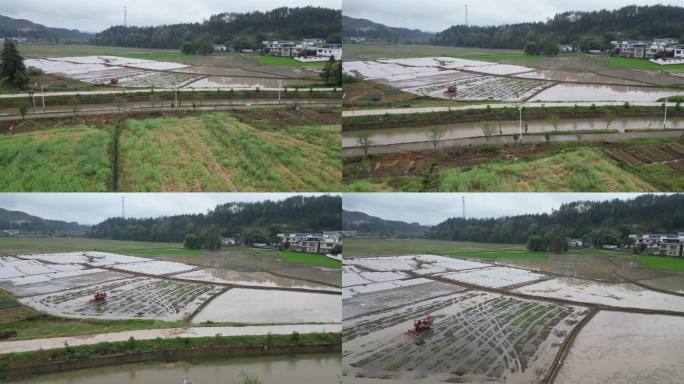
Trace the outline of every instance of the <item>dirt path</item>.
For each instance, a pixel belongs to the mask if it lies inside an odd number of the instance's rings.
[[[342,328],[341,324],[311,324],[309,325],[281,325],[259,326],[223,327],[200,327],[178,328],[130,331],[106,333],[92,335],[61,337],[28,340],[10,341],[0,342],[0,354],[32,351],[40,349],[46,350],[50,349],[63,348],[66,342],[70,346],[88,345],[105,342],[127,341],[131,336],[137,340],[147,340],[159,338],[166,339],[172,339],[178,337],[188,338],[207,337],[212,337],[218,334],[225,336],[234,336],[278,334],[290,334],[294,332],[302,333],[340,333]]]

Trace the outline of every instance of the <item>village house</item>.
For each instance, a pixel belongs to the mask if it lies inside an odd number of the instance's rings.
[[[574,248],[582,248],[583,246],[583,242],[582,240],[577,238],[574,238],[569,240],[569,247]]]
[[[619,51],[619,56],[633,58],[646,58],[651,59],[656,57],[662,53],[672,53],[680,42],[675,38],[659,38],[661,39],[645,40],[634,40],[612,41],[611,43],[615,49]]]
[[[327,61],[332,57],[336,60],[341,60],[342,56],[342,46],[339,44],[327,44],[325,40],[320,38],[311,38],[300,41],[285,40],[277,41],[263,41],[264,49],[265,54],[284,57],[292,57],[302,62],[323,61]]]
[[[278,234],[277,237],[281,240],[281,244],[287,248],[287,249],[299,252],[328,254],[341,245],[341,241],[339,235],[333,232],[326,232],[321,234],[301,233]]]
[[[233,246],[237,246],[238,244],[238,243],[235,238],[231,237],[223,237],[223,246],[227,246],[228,247]]]
[[[684,238],[669,238],[664,240],[659,244],[660,255],[667,256],[684,257]]]

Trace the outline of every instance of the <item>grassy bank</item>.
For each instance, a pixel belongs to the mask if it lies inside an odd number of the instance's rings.
[[[287,251],[281,251],[277,254],[289,263],[301,264],[316,265],[335,268],[340,268],[343,262],[333,259],[320,254],[306,253]]]
[[[217,335],[213,337],[142,340],[129,339],[123,342],[100,343],[96,344],[61,348],[49,350],[39,350],[30,352],[12,353],[0,355],[0,370],[5,378],[12,376],[11,370],[16,367],[33,366],[50,363],[61,362],[72,362],[84,359],[90,359],[120,354],[132,354],[150,351],[172,351],[201,348],[222,347],[299,346],[328,344],[329,345],[341,345],[341,335],[336,333],[322,333],[300,334],[294,333],[290,335],[242,336],[234,336],[226,337]]]

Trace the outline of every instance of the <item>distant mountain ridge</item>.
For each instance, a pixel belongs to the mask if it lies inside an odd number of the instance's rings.
[[[433,33],[425,32],[420,30],[394,27],[387,26],[383,24],[377,23],[367,19],[354,18],[342,15],[342,33],[345,38],[352,37],[362,37],[372,41],[373,40],[380,42],[409,43],[428,43],[433,36]]]
[[[5,230],[19,230],[21,233],[39,235],[70,235],[77,236],[86,234],[90,226],[81,225],[75,222],[69,222],[54,220],[44,219],[40,217],[30,215],[24,212],[18,211],[12,211],[0,208],[0,231]]]
[[[378,217],[372,216],[362,212],[342,210],[342,228],[346,231],[356,231],[360,234],[394,237],[421,237],[430,231],[431,227],[415,223],[409,223],[401,221],[387,220]]]
[[[9,38],[25,38],[36,41],[57,42],[87,42],[95,35],[88,33],[79,31],[75,29],[57,28],[53,28],[24,19],[17,19],[2,15],[0,15],[0,37]]]

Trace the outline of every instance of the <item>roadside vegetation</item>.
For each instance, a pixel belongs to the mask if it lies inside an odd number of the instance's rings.
[[[127,355],[153,351],[169,351],[188,350],[200,348],[243,347],[262,347],[322,345],[336,346],[341,344],[341,334],[335,333],[317,333],[303,334],[294,333],[287,335],[241,336],[223,336],[217,335],[212,337],[141,340],[130,339],[122,342],[105,342],[91,345],[73,346],[65,345],[64,348],[17,353],[12,353],[0,355],[0,376],[5,379],[12,377],[12,368],[31,366],[57,362],[74,362],[79,360],[110,356],[119,354]]]

